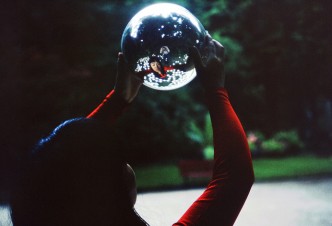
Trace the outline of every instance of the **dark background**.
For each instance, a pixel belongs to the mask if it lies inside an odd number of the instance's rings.
[[[2,2],[0,9],[0,75],[1,130],[0,135],[0,186],[4,189],[12,177],[18,159],[29,150],[39,138],[48,134],[54,126],[67,119],[87,115],[114,86],[117,54],[120,49],[120,42],[122,31],[133,15],[145,6],[157,1],[137,1],[71,0],[16,0]],[[169,1],[182,5],[192,12],[202,23],[212,36],[223,44],[226,50],[226,86],[230,93],[232,102],[247,131],[259,131],[269,137],[278,131],[295,130],[305,145],[301,151],[330,156],[332,149],[332,87],[331,52],[332,34],[331,29],[332,13],[332,2],[327,0],[281,0],[277,1],[263,0],[196,0],[192,1]],[[131,108],[118,124],[118,145],[126,153],[133,164],[145,164],[169,161],[181,158],[200,157],[204,142],[192,135],[193,124],[197,130],[204,130],[206,110],[198,83],[195,79],[191,84],[178,90],[166,92],[156,91],[143,87],[137,99]]]

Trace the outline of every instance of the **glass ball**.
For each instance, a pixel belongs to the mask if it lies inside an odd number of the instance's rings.
[[[195,78],[196,72],[192,61],[188,56],[188,51],[190,47],[195,46],[200,50],[203,45],[205,36],[207,33],[198,19],[186,9],[179,5],[168,3],[159,3],[148,6],[137,13],[129,22],[122,35],[121,44],[122,51],[127,62],[131,70],[144,79],[144,85],[151,88],[159,90],[171,90],[179,88],[187,84]]]

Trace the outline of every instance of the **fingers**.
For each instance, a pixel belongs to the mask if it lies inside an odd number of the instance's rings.
[[[204,47],[203,52],[202,54],[204,58],[205,56],[208,61],[215,53],[214,43],[212,37],[208,33],[205,37],[204,43],[203,45]]]
[[[208,33],[207,33],[204,39],[204,45],[207,46],[211,43],[213,39],[212,38],[210,34]]]
[[[122,52],[119,52],[118,55],[118,68],[119,70],[123,70],[123,69],[125,66],[125,61],[124,56]]]
[[[223,61],[224,57],[224,48],[222,44],[215,40],[208,34],[205,37],[203,47],[204,45],[204,47],[201,54],[196,47],[193,47],[193,48],[189,50],[189,57],[193,59],[196,68],[201,68],[208,62],[216,58],[219,60]]]
[[[197,48],[198,47],[191,47],[189,50],[189,57],[193,60],[195,67],[197,71],[201,71],[204,66],[202,61],[201,56]]]
[[[132,102],[138,93],[139,89],[143,82],[143,80],[134,75],[129,69],[128,65],[127,64],[123,53],[119,51],[118,56],[118,60],[117,65],[118,69],[115,87],[116,93],[122,97],[123,99],[129,103]]]
[[[224,49],[223,45],[218,42],[219,41],[213,40],[213,42],[215,49],[215,53],[218,59],[219,57],[221,61],[222,60],[224,59]]]
[[[216,48],[214,40],[210,37],[209,38],[208,43],[206,47],[207,55],[207,61],[208,61],[212,59],[216,56]]]
[[[118,61],[120,61],[124,60],[124,57],[122,52],[119,52],[118,55]]]
[[[121,79],[121,76],[122,78],[124,73],[125,63],[123,53],[119,52],[118,55],[117,70],[118,70],[117,75],[117,79]]]
[[[145,74],[144,71],[140,72],[134,72],[130,71],[129,67],[126,60],[125,59],[124,54],[121,52],[119,52],[118,55],[118,74],[124,78],[125,79],[137,80],[142,83],[144,79]]]

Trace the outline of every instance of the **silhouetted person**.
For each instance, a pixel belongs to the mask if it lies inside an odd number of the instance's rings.
[[[24,163],[18,183],[11,197],[12,216],[14,225],[45,225],[121,225],[125,226],[148,225],[145,221],[139,217],[134,208],[136,197],[135,175],[133,171],[112,141],[112,125],[134,99],[138,93],[143,80],[129,71],[121,52],[118,61],[118,74],[115,89],[110,92],[99,106],[85,118],[78,118],[67,121],[55,129],[49,137],[42,139],[34,151]],[[198,77],[205,90],[206,101],[212,121],[214,138],[214,158],[215,162],[211,181],[204,192],[174,225],[230,226],[234,223],[246,199],[252,185],[254,177],[251,158],[246,137],[243,128],[230,103],[227,92],[224,87],[224,49],[219,43],[206,36],[206,47],[209,52],[206,65],[202,61],[197,48],[192,48],[190,54],[194,62]]]

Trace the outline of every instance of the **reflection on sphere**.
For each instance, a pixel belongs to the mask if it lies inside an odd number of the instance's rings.
[[[186,9],[178,5],[167,3],[159,3],[147,7],[137,13],[130,21],[124,30],[121,42],[122,51],[129,65],[131,70],[136,72],[138,76],[144,77],[144,85],[154,89],[163,90],[170,90],[182,87],[190,82],[197,75],[193,63],[188,58],[188,51],[189,47],[195,46],[200,49],[203,44],[206,31],[200,22]]]

